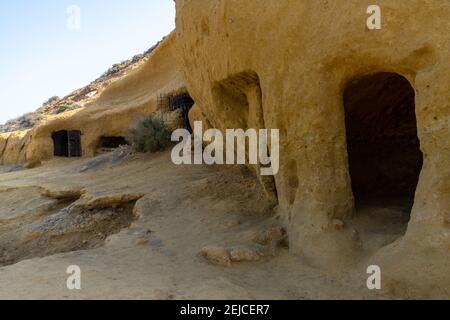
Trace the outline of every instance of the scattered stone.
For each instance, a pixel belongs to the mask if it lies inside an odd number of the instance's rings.
[[[273,226],[260,232],[259,232],[254,236],[253,241],[259,245],[267,247],[270,256],[276,256],[280,248],[289,248],[289,240],[286,231],[282,227],[278,226]]]
[[[273,256],[273,252],[269,246],[264,245],[266,246],[256,244],[255,246],[254,244],[254,249],[261,258],[267,257],[271,257]]]
[[[260,260],[261,257],[257,250],[253,249],[249,247],[241,246],[233,248],[230,251],[230,255],[231,261],[236,262],[245,262],[243,261],[249,262],[256,261]]]
[[[270,245],[273,241],[282,242],[286,242],[286,240],[287,236],[285,231],[282,227],[276,226],[274,226],[262,231],[257,233],[254,237],[253,241],[257,243],[257,244],[266,245]]]
[[[230,254],[225,248],[217,246],[208,246],[202,249],[200,254],[205,258],[212,264],[220,266],[224,266],[229,267],[231,264],[231,259]]]

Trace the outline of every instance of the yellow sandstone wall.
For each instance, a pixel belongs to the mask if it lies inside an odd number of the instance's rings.
[[[24,131],[20,131],[8,133],[0,134],[0,165],[11,165],[23,162],[25,161],[26,153],[26,147],[29,141],[30,136],[29,133],[29,129]]]
[[[380,0],[376,2],[382,9],[382,30],[370,31],[366,28],[368,2],[361,0],[302,0],[232,0],[210,1],[177,0],[177,45],[187,87],[197,104],[191,113],[193,119],[206,118],[212,126],[220,129],[235,128],[276,128],[281,130],[280,172],[276,177],[280,213],[288,230],[292,251],[309,260],[312,264],[331,267],[348,263],[358,256],[354,238],[349,228],[335,228],[334,219],[346,219],[352,216],[354,205],[348,166],[343,101],[343,91],[352,80],[375,72],[395,72],[405,77],[416,90],[416,110],[419,135],[425,163],[421,174],[411,219],[406,236],[384,248],[368,260],[382,267],[386,286],[412,294],[419,292],[436,292],[445,296],[450,285],[449,265],[450,231],[450,128],[449,124],[450,106],[450,2],[438,0]]]

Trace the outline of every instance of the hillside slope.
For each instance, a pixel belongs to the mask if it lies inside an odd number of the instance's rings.
[[[86,105],[98,96],[107,87],[112,83],[122,78],[131,71],[142,65],[147,60],[149,56],[159,45],[164,39],[164,38],[142,54],[137,54],[132,58],[115,64],[105,72],[98,78],[85,87],[76,90],[62,98],[55,96],[50,98],[39,108],[34,112],[28,113],[0,125],[0,133],[10,132],[29,129],[40,123],[46,116],[59,114],[64,112],[78,109]]]

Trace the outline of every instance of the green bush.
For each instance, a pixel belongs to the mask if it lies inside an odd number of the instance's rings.
[[[62,106],[61,106],[57,109],[56,113],[58,114],[63,113],[71,109],[71,105],[64,105]]]
[[[163,150],[170,144],[171,138],[171,134],[169,130],[163,121],[159,118],[151,116],[140,121],[132,128],[128,129],[127,134],[127,140],[131,142],[135,150],[139,152],[154,152]]]

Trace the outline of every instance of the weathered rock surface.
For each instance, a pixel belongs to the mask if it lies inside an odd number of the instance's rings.
[[[450,175],[449,119],[450,49],[450,3],[438,0],[422,1],[378,1],[382,14],[382,30],[367,30],[367,3],[363,1],[285,1],[231,0],[203,2],[177,0],[177,37],[178,55],[188,90],[197,103],[191,113],[191,120],[204,120],[210,126],[224,130],[230,128],[280,128],[281,138],[280,154],[281,168],[275,180],[280,212],[289,235],[291,251],[304,257],[314,264],[329,268],[361,261],[360,247],[351,230],[332,223],[336,218],[345,221],[353,219],[355,191],[352,187],[347,148],[345,114],[349,109],[344,100],[352,104],[368,91],[379,92],[371,97],[393,103],[411,103],[411,98],[398,92],[386,97],[389,82],[383,71],[402,76],[413,87],[415,95],[415,114],[417,118],[417,137],[408,136],[412,131],[403,125],[410,117],[408,111],[399,120],[398,131],[384,132],[381,141],[418,138],[424,162],[417,185],[411,216],[406,233],[399,235],[398,241],[372,252],[371,262],[382,267],[391,288],[408,288],[413,295],[421,292],[448,293],[450,277],[447,271],[450,265],[448,224]],[[367,86],[355,95],[344,94],[355,82],[373,74],[386,83]],[[368,124],[387,126],[384,122],[394,121],[397,116],[395,112],[374,122],[375,118],[367,114]],[[378,159],[378,167],[389,163],[387,153],[385,159]],[[406,146],[399,142],[394,151]],[[361,114],[352,119],[364,119],[365,115]],[[378,204],[387,205],[386,201],[380,198]],[[366,168],[367,175],[374,171]],[[365,181],[354,179],[357,184]]]
[[[236,262],[250,262],[257,261],[261,259],[261,255],[258,252],[258,251],[250,247],[246,246],[238,246],[230,249],[230,255],[231,261]]]
[[[226,248],[217,246],[207,246],[201,250],[200,254],[204,257],[211,263],[215,265],[221,266],[225,266],[227,267],[231,265],[231,258],[230,254]]]

